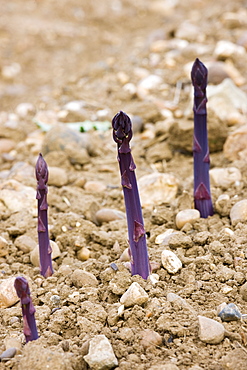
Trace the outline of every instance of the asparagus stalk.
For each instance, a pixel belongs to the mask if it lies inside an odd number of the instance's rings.
[[[194,168],[194,200],[195,208],[199,211],[202,218],[206,218],[209,216],[213,215],[213,208],[210,190],[210,186],[209,171],[210,163],[207,130],[207,111],[206,107],[207,99],[206,95],[207,79],[207,69],[203,63],[197,58],[194,63],[192,68],[191,75],[192,83],[194,87],[194,105],[193,109],[194,113],[194,137],[193,146]]]
[[[36,199],[38,200],[38,236],[39,246],[40,266],[40,270],[41,274],[45,277],[51,276],[53,273],[52,260],[51,256],[52,250],[50,244],[49,236],[48,231],[48,222],[47,209],[48,211],[47,197],[48,187],[47,189],[48,173],[48,167],[41,153],[39,157],[36,164],[37,191]]]
[[[126,210],[131,260],[131,272],[133,276],[137,274],[141,276],[146,280],[150,273],[149,259],[148,255],[144,225],[139,195],[135,173],[135,169],[136,167],[131,152],[129,144],[132,137],[132,124],[130,118],[123,112],[121,111],[115,115],[112,121],[113,133],[113,140],[117,143],[118,153],[118,158],[121,176],[121,182],[123,190]]]
[[[33,305],[32,300],[30,296],[30,291],[29,286],[27,280],[23,277],[17,277],[15,280],[14,285],[17,294],[21,301],[22,312],[23,318],[23,331],[26,339],[26,343],[30,341],[36,340],[38,338],[38,334],[36,324],[34,313],[35,313],[35,309]]]

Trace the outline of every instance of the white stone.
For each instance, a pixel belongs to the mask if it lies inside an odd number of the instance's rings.
[[[176,225],[180,230],[186,223],[190,223],[192,224],[199,219],[200,219],[200,213],[198,210],[194,209],[186,209],[179,212],[178,213],[175,219]]]
[[[10,80],[15,78],[21,71],[21,67],[19,63],[12,63],[11,65],[3,66],[2,69],[2,77],[6,79],[6,80]]]
[[[230,216],[231,222],[233,226],[237,224],[238,222],[247,220],[247,198],[236,203],[235,204],[231,209],[230,212]]]
[[[66,104],[63,108],[66,110],[73,112],[77,112],[81,110],[85,105],[85,102],[80,100],[74,100],[76,101],[71,101]]]
[[[140,88],[140,87],[146,90],[152,90],[158,88],[161,83],[162,85],[163,80],[160,76],[154,75],[150,75],[141,80],[139,84],[138,83],[138,88]]]
[[[179,232],[172,229],[168,229],[163,233],[158,235],[155,240],[155,244],[161,245],[160,244],[164,245],[168,245],[168,242],[171,236]]]
[[[0,283],[0,308],[6,308],[11,306],[16,303],[19,299],[16,293],[16,291],[14,287],[15,277],[11,277],[1,281],[1,285]]]
[[[34,249],[30,252],[30,260],[32,264],[36,267],[38,267],[40,266],[39,257],[39,245],[37,244]],[[57,258],[61,255],[61,252],[57,243],[51,240],[50,239],[50,243],[52,250],[52,258],[53,260]]]
[[[178,272],[182,267],[182,263],[178,257],[177,258],[176,254],[169,250],[163,250],[161,256],[161,261],[163,266],[169,273],[174,274]]]
[[[221,194],[218,198],[215,203],[215,208],[218,213],[222,216],[226,216],[229,215],[230,199],[229,195],[227,194]]]
[[[155,173],[157,172],[147,175],[145,175],[139,179],[138,183],[141,201],[142,207],[150,207],[164,203],[169,203],[175,199],[178,189],[179,181],[174,175],[166,173]]]
[[[230,167],[226,168],[214,168],[209,171],[210,179],[212,187],[213,186],[222,187],[223,189],[227,189],[231,186],[242,180],[242,176],[240,170],[235,167]]]
[[[224,338],[225,334],[225,330],[224,326],[220,323],[212,319],[202,316],[198,315],[199,327],[199,339],[204,342],[210,344],[219,344]]]
[[[88,354],[84,356],[84,359],[92,370],[104,370],[113,368],[117,366],[118,365],[118,361],[113,351],[111,344],[105,335],[96,335],[90,342],[89,346],[89,350]]]
[[[48,185],[52,185],[54,186],[61,187],[67,184],[68,180],[68,178],[66,170],[62,168],[49,166],[49,170]]]
[[[238,112],[245,113],[247,110],[247,97],[246,93],[236,86],[230,78],[226,78],[221,84],[217,85],[209,85],[207,88],[208,105],[208,109],[212,109],[216,115],[218,117],[222,120],[228,120],[229,115],[232,115],[233,112],[238,113]]]
[[[223,40],[219,40],[221,41],[218,41],[215,47],[214,54],[216,57],[221,58],[228,58],[234,56],[241,56],[245,55],[245,49],[244,47],[233,43],[229,41]]]
[[[11,179],[4,182],[0,185],[0,199],[11,212],[17,212],[25,210],[28,210],[34,217],[37,213],[37,208],[36,191],[32,187],[26,186],[15,180]]]
[[[20,103],[16,108],[16,112],[19,117],[24,118],[30,113],[34,113],[35,109],[33,105],[34,104],[28,103]]]
[[[136,305],[141,305],[145,303],[148,299],[148,295],[145,291],[137,282],[133,282],[126,292],[124,293],[120,299],[120,303],[123,304],[124,304],[125,307],[130,307]]]

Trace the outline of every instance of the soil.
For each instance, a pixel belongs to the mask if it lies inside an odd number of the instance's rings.
[[[0,234],[7,242],[7,252],[1,252],[0,271],[2,280],[14,276],[24,276],[29,280],[40,339],[26,345],[23,333],[20,303],[0,310],[0,353],[6,349],[6,338],[17,338],[21,344],[15,356],[0,364],[0,369],[35,369],[53,368],[81,370],[89,368],[84,358],[87,353],[90,340],[96,335],[103,334],[109,339],[118,362],[118,369],[207,369],[211,370],[246,369],[247,324],[244,320],[223,323],[226,330],[225,339],[218,344],[205,344],[198,337],[198,314],[221,322],[216,311],[220,303],[235,303],[243,314],[247,313],[244,297],[240,290],[247,278],[246,230],[247,226],[245,221],[232,225],[229,214],[231,206],[239,200],[247,199],[247,169],[245,159],[231,161],[224,156],[223,144],[233,128],[220,121],[211,141],[211,167],[237,167],[242,175],[241,181],[226,188],[218,186],[211,189],[214,203],[221,194],[229,194],[229,206],[225,211],[187,225],[180,232],[180,236],[167,246],[155,244],[156,237],[168,229],[177,230],[175,218],[178,211],[193,203],[193,161],[187,136],[178,140],[179,131],[165,129],[174,120],[181,123],[190,121],[184,115],[190,104],[190,79],[183,67],[194,60],[201,45],[206,47],[200,55],[201,60],[214,60],[213,51],[218,40],[227,40],[236,43],[244,33],[246,26],[246,1],[238,0],[233,2],[205,0],[172,1],[126,0],[96,0],[92,2],[75,0],[52,0],[1,1],[0,32],[1,71],[0,80],[1,111],[0,116],[0,140],[9,138],[8,149],[0,149],[0,184],[13,179],[36,190],[34,167],[40,151],[45,151],[44,156],[49,166],[62,169],[64,178],[54,170],[54,178],[48,194],[50,237],[59,246],[61,253],[54,261],[54,275],[46,279],[39,274],[39,268],[31,264],[29,247],[20,246],[20,236],[25,236],[37,243],[37,215],[23,205],[18,211],[12,209],[0,198]],[[132,276],[120,257],[128,246],[126,220],[122,218],[102,223],[97,219],[97,211],[105,207],[125,212],[124,203],[116,154],[116,145],[113,141],[111,130],[91,130],[78,142],[72,140],[63,129],[68,122],[105,122],[110,124],[112,118],[120,109],[133,116],[134,132],[132,151],[137,167],[137,177],[157,172],[171,173],[178,179],[179,185],[176,198],[168,203],[158,204],[143,209],[150,260],[159,279],[155,284],[138,276]],[[148,294],[148,302],[127,308],[119,315],[120,298],[133,282],[138,282]],[[179,256],[184,266],[175,274],[169,274],[161,265],[161,253],[163,249],[171,249]],[[55,135],[62,132],[58,146],[37,126],[36,121],[55,127]],[[243,78],[246,78],[246,53],[238,57],[231,56],[231,62]],[[139,82],[148,75],[158,75],[163,81],[150,90],[142,87]],[[172,40],[183,39],[190,41],[184,51],[163,45]],[[167,293],[175,293],[186,300],[188,305],[167,301]],[[80,110],[66,112],[65,104],[73,101],[83,102]],[[159,334],[159,340],[143,339],[146,328]],[[89,280],[79,274],[81,269],[91,273]],[[30,103],[29,110],[19,108],[21,103]],[[243,83],[239,88],[247,92],[247,84]],[[226,232],[227,227],[234,232],[233,236]]]

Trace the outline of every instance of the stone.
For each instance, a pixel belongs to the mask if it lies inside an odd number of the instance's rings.
[[[23,185],[19,182],[15,180],[8,180],[0,184],[0,201],[2,201],[8,209],[10,211],[13,213],[21,211],[25,209],[29,211],[33,216],[37,216],[37,209],[36,190],[28,186]]]
[[[161,141],[163,142],[156,143],[148,148],[146,151],[145,156],[147,160],[148,163],[155,163],[159,161],[165,160],[167,161],[171,160],[173,155],[171,150],[167,142],[165,141]]]
[[[243,222],[247,220],[247,199],[242,199],[244,200],[239,201],[236,203],[234,205],[231,209],[230,212],[230,219],[233,226],[234,226],[239,222],[243,221]]]
[[[15,239],[15,243],[16,247],[24,253],[28,253],[32,251],[36,246],[37,245],[36,241],[27,235],[21,235]]]
[[[4,280],[0,283],[0,308],[5,308],[10,307],[17,302],[18,302],[19,299],[16,293],[16,291],[14,287],[15,277],[11,277]]]
[[[145,329],[140,333],[141,337],[141,341],[140,342],[143,347],[146,348],[153,346],[161,346],[162,344],[162,338],[160,334],[151,329]]]
[[[195,25],[186,20],[187,21],[182,22],[178,27],[175,34],[178,39],[184,39],[191,42],[194,41],[196,41],[198,37],[198,35],[201,35],[201,31],[198,26]]]
[[[82,247],[77,253],[77,258],[82,261],[85,261],[89,259],[90,255],[90,250],[88,248],[84,247]]]
[[[224,145],[223,152],[225,157],[231,161],[242,159],[246,161],[247,153],[247,125],[245,124],[232,132],[229,134]]]
[[[28,163],[24,162],[20,161],[22,162],[16,162],[10,170],[9,173],[8,177],[9,179],[13,179],[19,182],[23,185],[31,186],[36,185],[36,180],[34,176],[34,167]]]
[[[35,112],[35,108],[33,104],[29,103],[22,103],[18,104],[15,110],[17,115],[22,118],[26,118],[29,114],[33,114]]]
[[[246,93],[236,86],[232,80],[227,78],[220,84],[215,86],[210,84],[207,88],[208,105],[207,103],[208,110],[212,110],[215,114],[221,121],[231,122],[231,118],[232,114],[238,114],[240,121],[242,113],[246,111],[247,107],[247,97]]]
[[[120,299],[120,303],[124,305],[126,307],[130,307],[136,305],[141,305],[148,301],[148,295],[145,291],[137,282],[133,282],[128,289],[122,296]]]
[[[142,176],[138,181],[140,195],[142,207],[146,208],[151,207],[163,203],[169,203],[175,199],[178,189],[179,181],[174,175],[166,173],[154,173]]]
[[[198,315],[199,329],[199,333],[198,333],[200,341],[210,344],[219,344],[224,338],[225,334],[225,330],[224,326],[220,323],[212,319],[208,318],[207,317]]]
[[[57,187],[61,187],[67,184],[68,182],[68,176],[66,170],[62,168],[49,166],[49,169],[48,185],[52,185]]]
[[[137,95],[141,98],[143,98],[151,92],[152,90],[156,89],[160,88],[159,87],[163,82],[163,78],[157,75],[148,75],[148,76],[144,78],[138,83],[137,88]]]
[[[2,66],[1,71],[2,77],[6,80],[12,80],[14,79],[20,74],[21,70],[21,66],[20,64],[15,62],[9,65]]]
[[[225,322],[236,321],[240,320],[242,316],[240,310],[239,312],[239,308],[233,303],[229,303],[231,304],[225,305],[222,309],[218,314],[218,315],[221,319],[221,320]]]
[[[231,204],[230,198],[228,194],[221,194],[218,198],[215,203],[215,208],[218,213],[222,216],[228,216],[230,212]]]
[[[177,213],[175,220],[177,228],[180,229],[187,223],[193,224],[193,223],[199,219],[200,219],[200,213],[198,210],[194,209],[186,209]]]
[[[163,233],[158,235],[155,240],[155,244],[164,245],[168,245],[169,241],[169,240],[174,234],[179,233],[176,230],[172,229],[168,229]]]
[[[182,267],[182,263],[178,257],[177,258],[176,254],[169,250],[163,250],[161,256],[161,261],[163,266],[169,273],[174,274],[178,272]]]
[[[111,344],[105,335],[95,335],[91,341],[90,341],[88,354],[83,357],[86,362],[92,370],[104,370],[111,369],[117,366],[118,365],[118,361],[113,351]]]
[[[16,144],[13,140],[10,139],[0,138],[0,154],[4,153],[8,153],[15,148]]]
[[[63,151],[72,164],[80,164],[82,165],[88,163],[90,159],[88,152],[90,137],[89,133],[79,133],[61,125],[56,125],[55,127],[50,129],[48,133],[45,135],[42,148],[42,152],[44,157],[50,152],[57,151]]]
[[[232,57],[240,57],[245,55],[245,49],[243,46],[235,44],[229,41],[223,40],[221,40],[217,42],[214,50],[214,55],[219,59],[225,58],[224,59]]]
[[[0,257],[3,257],[7,255],[8,253],[8,243],[6,239],[1,236],[0,237]]]
[[[240,294],[243,300],[246,301],[247,301],[247,282],[243,284],[240,289]]]
[[[0,354],[0,359],[2,362],[6,359],[12,358],[14,357],[16,353],[16,348],[14,347],[12,347],[5,350],[5,351]]]
[[[103,208],[98,211],[97,211],[95,215],[97,223],[101,224],[104,222],[109,222],[117,220],[125,219],[126,218],[125,213],[122,212],[118,210],[114,209]]]
[[[32,251],[30,253],[30,260],[32,264],[36,267],[38,267],[40,266],[39,259],[39,246],[37,243],[36,245]],[[51,240],[50,239],[50,244],[52,251],[52,255],[51,255],[53,260],[61,256],[61,252],[59,247],[57,243]]]
[[[90,191],[91,193],[95,193],[104,192],[106,190],[106,186],[101,182],[97,181],[87,181],[84,186],[84,188],[86,191]]]
[[[226,190],[230,187],[240,183],[239,182],[242,180],[242,176],[240,170],[235,167],[229,167],[227,168],[214,168],[209,171],[210,178],[210,182],[212,186],[220,187]]]
[[[84,286],[89,286],[96,287],[98,286],[98,282],[95,276],[91,273],[80,269],[76,269],[72,274],[71,276],[71,280],[72,282],[78,289]]]

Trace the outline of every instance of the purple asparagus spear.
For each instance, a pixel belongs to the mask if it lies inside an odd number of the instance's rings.
[[[34,313],[35,313],[35,309],[33,305],[32,300],[30,296],[30,291],[29,286],[27,280],[23,277],[17,277],[15,280],[14,286],[17,294],[20,299],[21,303],[23,319],[23,331],[26,339],[26,343],[30,341],[36,340],[38,338],[38,334],[36,324]]]
[[[192,68],[191,75],[192,83],[194,87],[194,140],[193,145],[194,167],[194,200],[195,208],[199,211],[202,218],[206,218],[209,216],[213,215],[213,208],[210,190],[209,169],[210,164],[207,131],[207,112],[206,107],[207,99],[206,95],[207,77],[207,69],[203,63],[197,58],[194,63]]]
[[[49,236],[48,231],[48,220],[47,211],[48,207],[47,200],[47,194],[48,190],[46,185],[48,180],[48,167],[41,153],[39,157],[36,164],[37,191],[36,199],[38,200],[38,234],[39,246],[40,266],[40,270],[41,274],[45,277],[51,276],[53,273],[52,260],[51,256],[52,250],[50,244]]]
[[[133,276],[137,274],[141,276],[146,280],[150,273],[149,259],[148,255],[144,225],[139,195],[135,173],[134,171],[136,167],[131,154],[129,143],[132,137],[132,124],[130,118],[123,112],[121,111],[115,115],[112,121],[113,133],[113,138],[118,147],[118,158],[121,176],[121,181],[123,189],[126,211],[131,260],[131,272]]]

